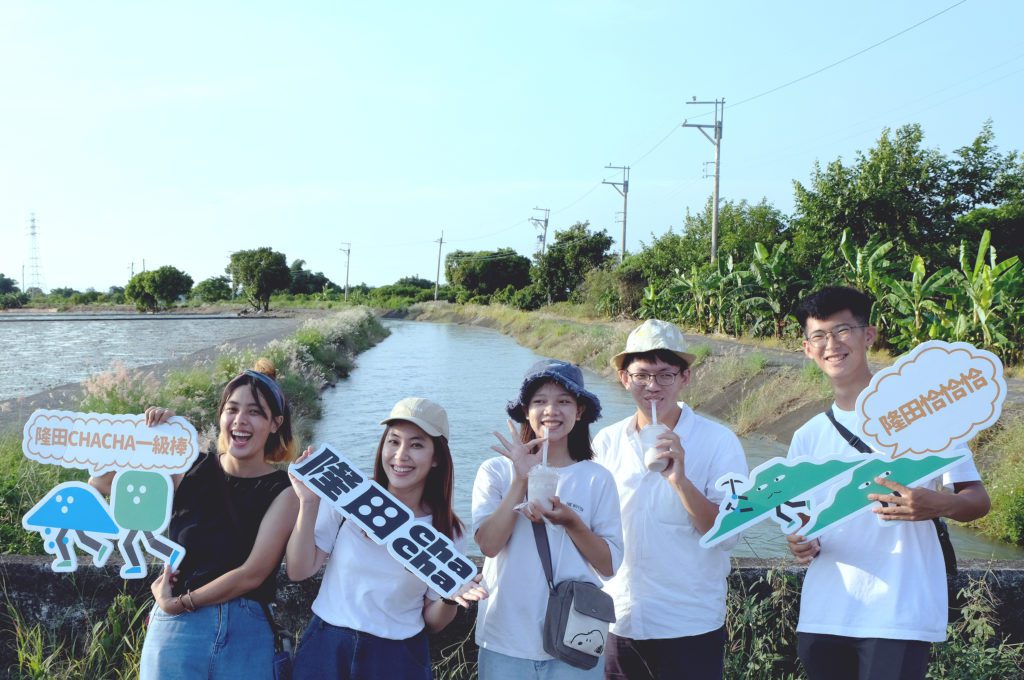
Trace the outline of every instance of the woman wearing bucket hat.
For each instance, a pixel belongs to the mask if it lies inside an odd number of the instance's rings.
[[[483,570],[485,586],[492,595],[478,610],[476,640],[480,649],[479,662],[480,680],[590,678],[603,678],[603,663],[584,671],[545,653],[542,633],[549,592],[531,522],[545,522],[555,583],[567,580],[586,581],[599,586],[602,578],[613,575],[622,557],[622,541],[618,499],[613,479],[607,470],[593,463],[588,426],[600,416],[600,400],[585,388],[580,368],[564,362],[547,359],[535,363],[526,373],[515,399],[508,404],[510,439],[495,432],[499,444],[492,447],[500,456],[484,461],[477,474],[472,499],[474,537],[486,557]],[[555,497],[533,499],[526,505],[529,472],[541,462],[547,445],[547,464],[559,473]],[[520,423],[518,433],[512,421]]]
[[[487,591],[472,581],[452,600],[442,599],[390,555],[386,546],[377,544],[333,509],[320,504],[319,497],[293,476],[292,483],[299,500],[299,516],[287,547],[287,568],[290,579],[303,581],[327,564],[319,592],[313,603],[313,616],[301,640],[295,659],[293,678],[349,678],[353,680],[374,680],[378,678],[426,679],[432,678],[427,632],[438,632],[454,619],[458,606],[485,598]],[[452,509],[453,463],[448,443],[449,427],[446,411],[435,402],[420,398],[406,398],[399,401],[381,424],[386,426],[377,449],[374,465],[374,479],[415,513],[417,521],[428,524],[454,541],[458,551],[464,552],[465,540],[463,524]],[[300,460],[312,452],[309,448]]]

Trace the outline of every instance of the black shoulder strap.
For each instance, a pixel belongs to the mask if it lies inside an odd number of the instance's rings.
[[[535,540],[542,565],[544,569],[545,575],[550,592],[554,594],[555,590],[553,580],[553,574],[550,547],[545,524],[531,522]]]
[[[827,417],[835,428],[848,444],[854,448],[860,453],[869,454],[874,452],[865,442],[847,428],[838,422],[831,408],[824,412]]]

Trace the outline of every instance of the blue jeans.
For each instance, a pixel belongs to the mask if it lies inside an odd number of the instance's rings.
[[[604,657],[600,658],[594,669],[585,670],[556,659],[552,659],[539,661],[514,657],[481,648],[478,657],[479,680],[602,680],[604,676]]]
[[[273,634],[259,603],[245,598],[237,598],[224,603],[199,608],[194,612],[170,616],[155,605],[151,613],[141,656],[140,680],[272,680]]]
[[[425,630],[405,640],[391,640],[368,633],[328,624],[314,614],[302,637],[294,659],[293,680],[321,680],[326,678],[342,680],[432,680],[428,637]]]

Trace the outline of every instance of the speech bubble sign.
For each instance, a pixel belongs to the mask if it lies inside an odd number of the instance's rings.
[[[445,597],[452,597],[477,574],[477,570],[473,562],[456,550],[451,540],[429,525],[415,521],[415,515],[409,508],[364,473],[343,455],[324,445],[304,460],[289,466],[289,472],[338,512],[361,528],[375,543],[386,546],[390,555],[405,566],[431,589]]]
[[[45,464],[59,465],[66,468],[85,469],[95,476],[111,469],[152,471],[170,474],[186,472],[199,454],[199,438],[193,426],[183,417],[172,417],[166,423],[153,427],[145,426],[145,415],[86,413],[42,409],[34,411],[24,426],[22,443],[23,453],[27,458]]]
[[[928,341],[916,347],[889,367],[878,372],[858,398],[855,407],[859,422],[859,434],[870,447],[895,458],[908,454],[940,453],[968,441],[976,434],[998,421],[1007,392],[1001,361],[992,353],[961,342]]]

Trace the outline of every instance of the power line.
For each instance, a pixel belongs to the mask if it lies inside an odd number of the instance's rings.
[[[967,2],[967,0],[962,0],[922,20],[867,47],[812,72],[730,105],[729,108],[737,107],[778,91],[819,74],[865,53],[888,42],[938,17]]]

